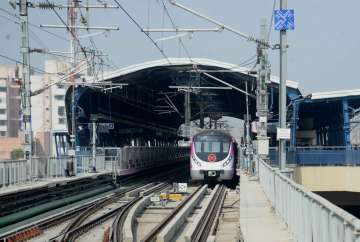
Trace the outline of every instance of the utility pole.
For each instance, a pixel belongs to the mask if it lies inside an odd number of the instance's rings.
[[[44,3],[34,4],[33,7],[38,7],[42,9],[67,9],[67,23],[62,22],[65,25],[52,25],[46,24],[40,25],[40,27],[51,28],[60,28],[65,29],[68,31],[70,42],[70,67],[69,80],[72,84],[71,105],[71,126],[69,131],[70,137],[70,147],[68,151],[68,155],[75,158],[76,138],[76,116],[75,93],[77,85],[76,83],[77,75],[76,70],[78,66],[78,55],[80,48],[84,55],[87,62],[87,67],[90,68],[93,62],[87,58],[87,52],[81,45],[77,36],[77,30],[81,29],[89,31],[92,30],[119,30],[119,28],[115,27],[93,26],[89,26],[89,12],[88,14],[89,9],[116,9],[119,7],[112,5],[105,4],[93,5],[89,5],[89,1],[86,1],[86,5],[84,5],[78,0],[68,0],[66,5],[62,4],[57,4],[48,2]],[[86,18],[83,16],[81,16],[81,23],[84,25],[76,25],[77,21],[78,9],[86,9]],[[73,160],[72,167],[74,175],[76,175],[77,167],[76,160]]]
[[[257,82],[257,117],[259,118],[258,127],[257,139],[258,145],[258,153],[262,159],[266,159],[268,155],[269,145],[269,139],[267,136],[267,124],[268,104],[267,87],[267,83],[269,83],[270,73],[267,54],[266,49],[267,48],[260,44],[259,43],[258,48],[259,68]],[[260,32],[261,40],[265,42],[266,40],[266,29],[267,25],[266,22],[266,18],[261,20]]]
[[[95,119],[93,120],[92,121],[92,167],[90,171],[91,172],[96,172],[96,144],[97,134],[96,132],[97,128],[96,119]]]
[[[32,167],[32,131],[31,104],[31,93],[30,70],[30,51],[29,46],[28,23],[28,6],[29,2],[26,0],[18,0],[20,1],[12,0],[14,1],[9,1],[10,5],[15,9],[17,4],[19,7],[19,13],[21,20],[20,27],[21,25],[21,45],[20,49],[22,56],[22,79],[20,91],[21,91],[22,119],[22,127],[24,134],[24,157],[27,161],[30,167]],[[35,166],[35,174],[31,173],[32,169],[30,169],[30,178],[37,173],[37,169]]]
[[[184,107],[185,113],[184,117],[185,121],[185,136],[190,139],[191,134],[190,133],[190,129],[191,129],[190,125],[191,113],[191,101],[190,97],[191,93],[190,86],[189,89],[185,91],[184,96]]]
[[[249,106],[249,100],[248,95],[245,96],[246,100],[246,107],[245,126],[245,133],[246,131],[245,140],[245,153],[246,157],[245,166],[247,171],[252,173],[252,171],[250,161],[250,156],[251,156],[253,152],[251,147],[250,144],[250,125]],[[248,92],[248,84],[246,80],[245,85],[245,91]]]
[[[71,103],[71,125],[70,140],[71,146],[68,152],[69,155],[75,157],[75,137],[76,127],[75,120],[76,122],[75,115],[75,88],[75,80],[76,78],[74,73],[77,63],[76,59],[77,55],[77,45],[75,37],[76,37],[76,30],[75,26],[77,17],[77,0],[68,0],[68,5],[70,6],[67,10],[67,24],[69,27],[68,33],[69,31],[70,47],[70,67],[71,65],[70,72],[70,82],[74,83],[72,86]],[[76,176],[77,167],[77,163],[75,160],[72,165],[73,167],[73,172]]]
[[[280,32],[280,80],[279,103],[279,114],[280,128],[285,130],[286,126],[286,89],[287,67],[287,42],[286,29],[282,29]],[[279,139],[279,156],[280,170],[286,170],[286,139]],[[287,9],[287,0],[280,0],[280,9]]]

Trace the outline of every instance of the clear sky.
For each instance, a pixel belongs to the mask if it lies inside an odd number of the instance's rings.
[[[288,51],[288,79],[299,82],[301,90],[305,93],[317,91],[325,91],[360,88],[360,84],[358,75],[360,50],[360,31],[358,26],[360,22],[360,0],[337,1],[333,0],[288,0],[288,6],[295,10],[295,31],[288,31],[288,39],[290,47]],[[111,32],[108,36],[100,35],[93,37],[99,50],[103,50],[118,67],[124,67],[131,64],[162,58],[159,52],[151,43],[120,10],[91,10],[90,24],[96,26],[117,26],[121,30]],[[225,23],[243,32],[258,35],[261,17],[270,19],[273,6],[273,0],[199,0],[193,1],[185,0],[178,1]],[[255,45],[233,34],[225,31],[221,33],[196,33],[190,39],[187,35],[183,40],[192,57],[201,57],[219,60],[237,64],[242,62],[255,54]],[[162,0],[118,0],[142,26],[153,28],[171,27],[170,22],[161,7]],[[3,18],[10,16],[0,10],[0,54],[20,60],[19,46],[20,40],[19,26]],[[45,47],[53,50],[68,51],[69,43],[32,27],[30,43],[32,47]],[[164,0],[175,22],[179,27],[198,28],[214,28],[215,26],[169,4]],[[49,10],[30,9],[29,21],[35,24],[62,24],[54,13]],[[170,57],[185,57],[183,49],[179,51],[179,44],[177,40],[167,40],[163,45],[165,53]],[[273,74],[278,74],[278,51],[269,51]],[[42,67],[44,58],[52,58],[33,53],[32,62],[35,66]],[[0,7],[14,13],[6,0],[0,0]],[[273,44],[278,42],[278,32],[272,30],[271,40]],[[66,38],[68,37],[64,30],[50,30]],[[169,35],[153,34],[152,38],[156,39]],[[62,17],[66,19],[66,10],[58,10]],[[0,63],[10,63],[5,60],[0,57]],[[88,41],[82,39],[83,44],[87,45]],[[58,3],[66,3],[66,1],[54,1]],[[114,2],[107,0],[108,4]]]

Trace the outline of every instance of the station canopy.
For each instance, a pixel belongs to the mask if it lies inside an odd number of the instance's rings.
[[[104,88],[82,87],[76,88],[75,96],[77,129],[84,130],[87,123],[95,122],[111,122],[115,124],[114,129],[110,132],[121,134],[129,132],[133,136],[137,131],[143,135],[157,136],[156,135],[173,137],[178,135],[178,127],[184,123],[184,101],[185,92],[190,91],[191,115],[191,120],[198,120],[201,116],[206,117],[219,118],[226,116],[243,119],[246,112],[246,85],[249,93],[249,111],[253,120],[256,116],[256,80],[257,74],[246,68],[223,62],[207,59],[170,58],[147,62],[127,67],[105,74],[100,82],[122,83],[126,85],[121,88],[113,86]],[[268,87],[269,98],[268,103],[270,114],[276,119],[278,111],[278,101],[279,79],[272,75]],[[288,104],[294,99],[301,97],[297,82],[287,81]],[[72,90],[70,87],[66,96],[66,103],[69,127],[71,127],[71,111],[70,107]]]

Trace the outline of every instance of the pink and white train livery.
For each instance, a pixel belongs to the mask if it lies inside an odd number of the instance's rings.
[[[191,180],[214,181],[229,181],[234,179],[237,160],[237,144],[234,138],[228,134],[217,130],[206,130],[208,131],[203,131],[193,136],[191,144],[190,169]]]

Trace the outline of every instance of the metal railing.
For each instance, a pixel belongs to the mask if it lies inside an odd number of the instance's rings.
[[[260,159],[259,164],[259,178],[264,191],[275,211],[278,216],[282,218],[293,235],[295,241],[302,242],[336,242],[341,241],[345,242],[360,241],[360,220],[355,217],[344,210],[331,203],[327,200],[296,183]]]
[[[124,147],[116,149],[116,152],[100,152],[96,156],[94,161],[92,155],[77,155],[74,157],[33,157],[31,164],[25,160],[10,160],[0,161],[0,188],[33,181],[44,180],[51,178],[64,177],[71,175],[79,175],[91,172],[112,172],[113,174],[121,170],[143,168],[150,168],[165,165],[167,162],[181,160],[189,156],[189,147]],[[74,166],[76,167],[74,172],[72,172]]]
[[[77,174],[84,174],[92,171],[93,160],[91,156],[78,156],[74,157],[44,157],[32,158],[31,164],[27,161],[23,159],[21,160],[6,160],[0,161],[0,187],[4,188],[12,185],[21,184],[32,181],[45,180],[50,178],[63,177],[68,176],[67,169],[72,166],[73,163],[76,159],[77,169]],[[117,157],[113,157],[97,156],[95,162],[97,172],[112,172],[114,168],[112,163],[118,160]]]
[[[26,160],[6,160],[8,161],[4,161],[0,162],[0,187],[10,186],[15,184],[24,183],[28,180],[29,168]]]
[[[357,147],[353,147],[350,149],[346,149],[346,147],[317,146],[313,147],[299,147],[289,148],[287,151],[287,164],[295,164],[304,166],[308,165],[323,166],[327,165],[346,166],[360,166],[360,151]],[[278,165],[278,153],[277,148],[270,148],[269,153],[269,157],[272,165]]]

